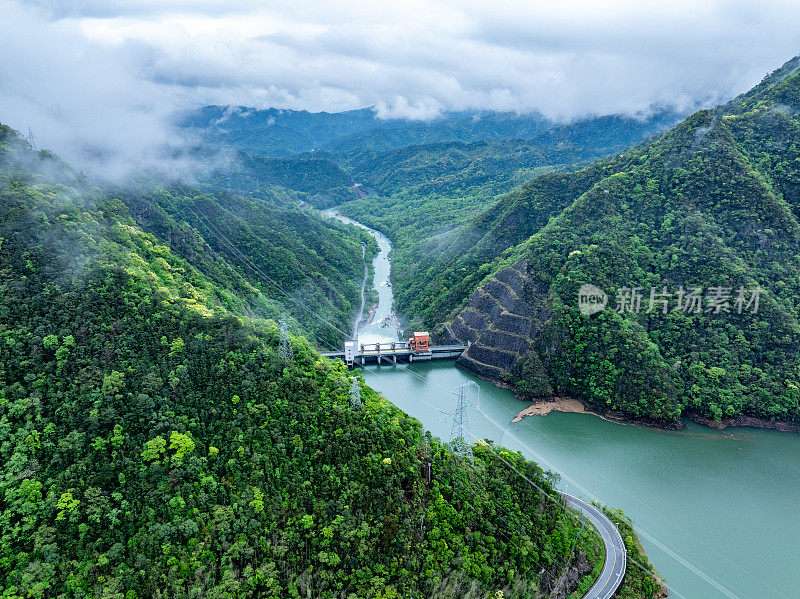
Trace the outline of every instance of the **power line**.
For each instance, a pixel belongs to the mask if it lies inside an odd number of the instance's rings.
[[[336,330],[346,338],[348,334],[331,323],[288,293],[256,266],[222,233],[200,212],[200,215],[187,205],[188,209],[200,219],[205,220],[209,227],[223,238],[230,249],[266,280],[270,282],[288,298],[295,302],[299,306]],[[465,449],[465,433],[471,435],[471,430],[465,429],[466,409],[464,402],[464,396],[466,392],[466,388],[459,390],[459,401],[457,405],[454,426],[458,431],[457,441],[454,446],[458,453],[462,455],[471,454],[471,446]],[[538,485],[529,478],[521,473],[506,460],[501,457],[494,448],[491,448],[497,457],[516,472],[520,476],[550,499],[554,499]],[[406,367],[406,370],[415,376],[419,375]],[[200,211],[195,202],[191,199],[192,204]]]
[[[282,287],[239,250],[237,246],[208,219],[202,212],[193,199],[183,195],[187,202],[186,207],[199,220],[205,222],[211,233],[217,240],[223,243],[230,251],[263,279],[274,287],[298,307],[339,333],[345,338],[349,338],[349,334],[344,331],[313,309],[307,306],[305,302],[296,298]],[[171,189],[178,195],[180,191],[173,187]],[[332,346],[326,344],[330,349]]]
[[[467,400],[467,391],[471,388],[479,388],[477,384],[473,380],[458,387],[455,393],[457,397],[456,401],[456,405],[452,413],[451,438],[452,451],[460,457],[465,459],[470,460],[472,456],[472,445],[466,442],[466,437],[469,432],[468,415],[467,411],[470,404]]]
[[[209,231],[216,239],[222,243],[237,257],[264,280],[269,283],[290,300],[316,318],[332,327],[337,331],[346,335],[343,331],[308,307],[285,290],[241,252],[236,245],[214,226],[202,212],[193,199],[186,195],[181,193],[175,184],[168,184],[167,189],[187,200],[186,207],[199,221],[205,221]],[[317,341],[328,348],[329,350],[336,351],[336,349],[321,338],[317,338]],[[196,212],[187,202],[191,202],[197,210]],[[174,204],[172,204],[174,208],[178,211]]]
[[[733,599],[738,597],[708,574],[688,562],[675,552],[662,543],[655,541],[655,538],[645,532],[642,536],[653,541],[668,555],[709,584]],[[553,496],[500,455],[497,449],[491,444],[485,444],[495,455],[499,459],[528,483],[541,492],[549,499],[561,505],[562,501],[560,494]],[[509,430],[510,435],[521,445],[534,455],[537,462],[546,465],[549,470],[559,470],[548,460]],[[428,380],[406,366],[401,367],[412,375],[424,382],[446,390],[443,386],[433,381]],[[582,491],[586,496],[597,500],[596,496],[570,477],[567,477],[574,486]],[[500,428],[500,423],[484,412],[479,406],[475,406],[476,410],[488,421]],[[417,395],[412,395],[415,399],[439,412],[443,412],[431,403]],[[649,569],[632,558],[626,556],[630,561],[649,574]],[[467,428],[465,432],[477,442],[484,442]],[[668,589],[676,595],[681,595],[664,582]]]
[[[360,388],[358,380],[355,376],[352,380],[350,391],[350,404],[353,409],[359,409],[362,407],[362,403],[360,393]]]
[[[585,466],[607,481],[624,492],[630,497],[658,516],[676,527],[688,537],[721,557],[732,565],[749,574],[780,597],[786,597],[771,586],[729,559],[688,532],[673,520],[668,518],[625,490],[599,471],[582,461]],[[504,434],[509,433],[517,443],[528,450],[540,464],[545,464],[549,470],[557,471],[570,480],[573,485],[578,488],[587,496],[597,500],[596,496],[572,478],[567,476],[551,462],[513,433],[507,430],[510,423],[504,427],[480,408],[479,406],[475,406],[476,411],[488,421],[495,425]],[[665,553],[689,569],[702,579],[730,597],[737,596],[708,574],[685,560],[668,546],[661,544]],[[450,392],[446,387],[417,373],[407,365],[401,367],[409,374],[428,385],[432,385],[444,391]],[[547,438],[566,453],[573,454],[564,448],[543,431],[540,431],[543,436]],[[660,544],[652,536],[643,531],[643,535],[656,544]],[[417,396],[413,396],[429,406],[432,405]]]
[[[294,354],[290,336],[289,338],[288,327],[285,316],[281,316],[280,326],[279,354],[282,359],[289,362],[294,361]]]
[[[228,248],[248,266],[299,307],[322,322],[340,333],[345,338],[349,337],[347,333],[283,289],[280,285],[267,275],[246,256],[238,248],[226,235],[217,229],[202,212],[193,199],[183,196],[195,207],[197,211],[187,204],[187,208],[200,220],[205,221],[211,232],[218,240],[223,241]],[[457,454],[464,456],[471,455],[471,446],[465,442],[465,436],[470,435],[478,439],[468,430],[465,397],[467,384],[459,388],[457,405],[454,417],[454,427],[457,431],[454,446]],[[550,499],[557,500],[499,455],[494,447],[489,446],[497,457],[531,485]],[[283,320],[281,329],[282,333],[282,340],[285,333],[285,320]],[[418,374],[407,368],[407,372],[423,380]],[[355,406],[352,393],[358,382],[351,389],[351,405]],[[628,557],[647,573],[649,570]],[[287,355],[285,348],[282,344],[281,356]],[[334,349],[322,340],[317,339],[330,349]],[[479,412],[486,417],[485,413],[476,406]],[[292,344],[287,343],[290,353]],[[357,403],[360,405],[360,390]],[[478,386],[474,381],[469,381],[473,385]],[[443,387],[434,382],[435,386]],[[424,381],[430,383],[433,381]]]
[[[204,220],[212,233],[219,241],[224,240],[227,247],[265,280],[270,283],[300,308],[337,331],[345,338],[349,338],[349,335],[334,324],[283,289],[280,285],[267,275],[246,256],[239,250],[237,246],[213,225],[198,207],[194,200],[184,195],[183,197],[193,204],[197,211],[187,204],[187,208],[200,220]],[[642,535],[657,544],[669,555],[713,586],[730,597],[737,597],[723,586],[701,570],[692,565],[666,546],[657,541],[649,535]],[[522,473],[509,462],[499,455],[496,449],[489,444],[487,445],[499,459],[532,486],[543,492],[545,496],[554,501],[558,500],[553,497],[528,477]],[[459,409],[458,405],[464,405],[459,401],[456,409],[459,421],[457,427],[461,434],[459,438],[464,440],[464,433],[470,436],[475,437],[476,441],[480,441],[464,424],[466,417],[466,411]],[[412,370],[406,367],[406,371],[422,380],[427,384],[433,384],[443,389],[438,383],[423,378]],[[476,406],[474,407],[488,420],[496,424],[496,422]],[[531,450],[530,446],[511,433],[521,444]],[[628,557],[631,562],[648,572],[645,567]],[[416,396],[415,398],[436,409],[432,404]],[[590,496],[593,496],[586,489],[576,484],[580,488]],[[333,349],[330,345],[319,340],[329,348]],[[552,469],[556,470],[549,461],[547,461]],[[177,189],[173,188],[174,192],[179,193]],[[215,232],[220,236],[214,235]]]
[[[597,469],[591,466],[572,452],[565,448],[544,431],[539,431],[540,434],[565,453],[572,456],[597,475],[627,495],[652,513],[679,530],[688,538],[721,557],[733,566],[747,573],[766,587],[771,589],[776,595],[782,597],[786,597],[768,584],[734,562],[684,529],[678,522],[665,516],[620,486]],[[516,442],[533,454],[538,456],[537,461],[546,461],[544,457],[513,433],[509,432]],[[696,572],[696,574],[714,586],[720,586],[723,593],[730,592],[704,572]],[[588,496],[598,498],[574,479],[565,475],[575,487],[579,489]],[[660,549],[684,565],[680,556],[664,544]],[[660,544],[655,538],[639,527],[643,535],[656,544]],[[481,412],[484,417],[489,420],[499,428],[500,424],[493,420],[486,414]],[[558,470],[552,463],[548,462],[551,469]],[[507,426],[502,433],[506,433]]]

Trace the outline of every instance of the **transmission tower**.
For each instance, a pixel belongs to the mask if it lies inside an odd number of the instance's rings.
[[[29,126],[28,128],[26,138],[32,150],[36,151],[36,138],[34,135],[33,131]]]
[[[357,409],[361,408],[362,404],[360,393],[360,388],[358,380],[359,379],[353,378],[352,383],[350,390],[350,404],[353,409]]]
[[[291,342],[288,331],[288,326],[284,315],[282,317],[280,323],[280,334],[279,353],[281,358],[290,361],[294,360],[293,348]]]
[[[457,397],[455,408],[452,413],[451,440],[453,452],[458,456],[470,459],[472,454],[471,444],[468,440],[469,436],[468,409],[471,404],[467,398],[468,390],[473,387],[479,389],[478,385],[473,380],[458,387],[455,393]]]

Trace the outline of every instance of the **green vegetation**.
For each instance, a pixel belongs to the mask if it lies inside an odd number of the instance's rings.
[[[548,171],[570,169],[623,149],[677,121],[676,114],[659,113],[642,120],[613,116],[593,118],[566,125],[551,125],[527,139],[509,138],[499,131],[492,138],[411,145],[388,151],[359,148],[344,153],[342,159],[347,168],[358,181],[386,196],[410,199],[432,200],[473,196],[488,199]],[[395,213],[395,218],[386,223],[394,229],[402,220],[401,215]],[[427,224],[421,217],[420,224]]]
[[[630,519],[620,510],[603,506],[602,511],[617,527],[625,543],[627,555],[626,573],[623,585],[619,589],[615,597],[622,599],[632,599],[640,597],[651,599],[667,596],[667,590],[663,582],[649,561],[637,537]]]
[[[294,362],[279,359],[277,327],[259,313],[279,310],[220,245],[205,236],[202,214],[222,227],[260,268],[270,268],[269,253],[282,247],[276,231],[269,251],[258,244],[269,208],[239,197],[215,197],[178,186],[106,193],[90,187],[49,154],[32,152],[10,129],[0,129],[0,458],[5,465],[0,482],[0,578],[5,597],[358,597],[530,597],[554,583],[571,551],[577,518],[556,500],[549,475],[517,453],[476,445],[474,464],[464,464],[412,420],[362,384],[363,408],[349,407],[350,377],[344,366],[321,358],[303,337],[293,336]],[[312,235],[343,228],[321,229],[309,216],[287,210],[275,213],[314,257]]]
[[[537,114],[467,112],[445,113],[440,118],[427,122],[377,118],[375,110],[369,108],[332,113],[269,108],[265,110],[230,106],[208,106],[180,115],[175,124],[196,134],[205,147],[235,148],[253,156],[286,158],[308,153],[327,152],[340,156],[357,157],[365,152],[385,153],[400,148],[459,142],[464,143],[506,140],[537,140],[557,151],[564,149],[599,156],[626,146],[664,126],[674,123],[678,115],[671,112],[661,112],[641,118],[619,116],[589,117],[577,123],[560,125]]]
[[[800,336],[798,321],[800,227],[797,220],[797,166],[800,162],[800,120],[782,104],[790,98],[787,90],[800,90],[800,77],[794,71],[721,110],[698,112],[655,143],[638,148],[613,161],[591,167],[571,179],[582,183],[561,196],[571,204],[524,243],[531,276],[549,283],[552,315],[536,345],[556,390],[636,416],[671,421],[687,409],[716,420],[746,414],[772,420],[799,419],[797,353]],[[762,288],[759,312],[709,314],[684,312],[621,314],[608,310],[593,318],[577,314],[577,289],[586,281],[599,286],[613,298],[620,287],[690,287]],[[527,211],[540,197],[536,183],[524,189],[517,207]]]
[[[303,328],[325,347],[339,347],[342,337],[341,331],[349,331],[354,313],[360,307],[360,291],[364,273],[362,242],[367,244],[367,261],[377,252],[377,245],[372,237],[360,229],[314,215],[312,211],[299,208],[279,193],[263,193],[256,197],[245,197],[225,192],[205,193],[187,186],[175,184],[166,187],[150,184],[135,190],[125,189],[115,190],[114,194],[129,210],[135,225],[167,242],[171,251],[202,272],[213,282],[225,308],[236,313],[279,319],[278,308],[292,315]]]
[[[506,249],[522,240],[517,234],[521,228],[532,234],[538,227],[519,218],[500,227],[494,221],[505,207],[513,205],[520,192],[514,191],[497,201],[497,196],[532,178],[557,170],[569,170],[632,144],[675,122],[675,114],[658,114],[644,120],[616,117],[604,117],[538,131],[530,140],[513,139],[416,145],[387,152],[365,151],[351,153],[343,160],[354,179],[377,191],[382,197],[370,197],[348,202],[338,208],[341,212],[384,232],[393,241],[395,256],[392,273],[398,304],[402,312],[421,326],[432,328],[443,320],[492,269],[491,261]]]
[[[273,196],[293,196],[296,201],[303,201],[322,209],[357,198],[357,194],[353,187],[354,183],[350,176],[330,158],[320,153],[309,154],[288,158],[269,158],[261,156],[252,157],[240,152],[232,159],[232,165],[214,168],[211,175],[207,177],[206,186],[213,190],[223,189],[236,191],[261,198]]]
[[[797,355],[800,348],[800,186],[800,73],[800,58],[795,58],[747,94],[724,106],[696,113],[663,136],[575,172],[545,174],[499,199],[489,210],[462,220],[458,228],[431,235],[426,223],[437,226],[456,202],[414,201],[399,217],[379,210],[374,220],[402,223],[389,230],[398,241],[395,287],[400,308],[434,330],[463,309],[473,292],[502,267],[525,260],[530,283],[525,300],[535,313],[535,337],[525,362],[510,370],[508,379],[522,391],[552,390],[633,417],[674,423],[687,411],[717,420],[745,415],[771,420],[800,421],[800,378]],[[730,288],[730,312],[710,313],[706,302],[701,313],[647,311],[650,287],[665,287],[674,294],[679,287]],[[596,284],[609,295],[611,307],[592,317],[579,314],[576,294],[583,283]],[[642,287],[642,310],[638,313],[616,313],[613,309],[620,289]],[[762,288],[758,313],[737,313],[733,303],[738,288]],[[418,240],[412,240],[414,217],[423,222]]]

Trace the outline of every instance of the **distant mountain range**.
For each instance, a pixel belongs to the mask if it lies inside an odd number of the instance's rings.
[[[311,113],[304,111],[211,106],[177,116],[175,124],[192,135],[201,148],[195,158],[220,150],[236,152],[232,163],[215,169],[207,182],[214,188],[224,188],[257,195],[275,187],[305,194],[308,202],[321,208],[358,199],[353,186],[359,182],[377,194],[421,197],[430,195],[492,197],[547,171],[574,168],[630,146],[678,122],[682,115],[664,110],[642,118],[619,115],[587,118],[570,124],[560,124],[536,115],[521,115],[510,113],[449,113],[429,123],[378,119],[370,108],[339,113]]]
[[[554,135],[564,135],[564,123],[557,123],[538,114],[463,112],[446,113],[439,118],[429,122],[378,119],[372,109],[366,108],[336,113],[298,111],[272,108],[261,110],[243,107],[208,106],[195,111],[186,112],[176,116],[175,123],[178,127],[194,132],[206,144],[233,147],[250,154],[272,157],[286,157],[309,152],[322,151],[338,154],[355,154],[366,151],[383,152],[411,145],[520,139],[531,140],[548,131],[555,131]],[[619,129],[620,123],[635,129],[647,128],[654,132],[659,128],[676,122],[682,116],[669,110],[656,110],[650,115],[644,115],[640,118],[625,116],[589,117],[565,126],[577,125],[584,131],[611,126]],[[575,136],[580,141],[581,133]]]

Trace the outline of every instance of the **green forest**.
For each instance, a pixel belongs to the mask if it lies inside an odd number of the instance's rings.
[[[510,369],[505,379],[525,394],[527,390],[545,389],[632,417],[671,423],[688,413],[719,421],[744,415],[771,421],[800,421],[799,305],[800,289],[800,192],[797,183],[800,170],[800,58],[794,58],[747,93],[720,107],[697,112],[655,140],[647,141],[577,171],[547,173],[500,197],[485,211],[465,216],[455,228],[422,229],[416,239],[406,216],[379,212],[373,225],[386,230],[398,244],[398,267],[393,274],[399,307],[420,325],[440,330],[464,308],[472,294],[501,268],[524,260],[533,291],[526,301],[546,303],[525,360],[538,364],[534,381],[520,375],[526,368]],[[703,302],[699,312],[674,310],[675,299],[666,314],[647,310],[650,288],[676,290],[681,286],[730,289],[731,300],[720,314]],[[578,312],[577,290],[588,282],[607,292],[611,304],[604,312],[589,317]],[[641,287],[644,296],[640,313],[614,311],[614,301],[621,289]],[[738,288],[761,289],[759,312],[731,310]],[[420,220],[429,223],[428,214],[456,211],[449,201],[413,200],[424,208]],[[352,214],[361,218],[360,202],[353,202]]]
[[[409,2],[76,2],[2,0],[0,85],[0,599],[696,599],[794,596],[800,587],[797,455],[800,445],[800,2],[601,4]]]
[[[344,366],[320,357],[313,346],[326,338],[260,276],[297,291],[306,278],[329,281],[330,294],[311,300],[334,316],[352,311],[352,297],[345,294],[363,263],[350,257],[363,240],[358,231],[319,219],[279,197],[257,202],[242,196],[209,194],[177,183],[161,186],[150,180],[130,189],[98,189],[47,151],[35,152],[8,127],[1,127],[0,142],[0,457],[5,465],[0,482],[0,585],[6,598],[51,597],[531,597],[549,590],[576,552],[598,561],[596,536],[590,530],[579,535],[578,520],[553,489],[553,477],[519,455],[487,444],[474,446],[474,461],[466,462],[360,381],[361,406],[350,405],[351,375]],[[293,361],[279,357],[276,316],[291,314]]]
[[[347,201],[338,207],[339,211],[385,233],[392,240],[395,254],[391,271],[398,303],[403,313],[415,326],[435,328],[492,269],[492,261],[524,238],[493,224],[495,213],[511,205],[520,192],[518,186],[544,174],[572,170],[635,144],[662,131],[678,121],[678,115],[668,112],[654,114],[643,120],[616,116],[595,118],[562,125],[542,124],[526,138],[505,139],[504,135],[524,132],[514,128],[492,130],[488,139],[420,144],[384,151],[367,148],[332,157],[351,173],[351,177],[371,190],[371,196]],[[524,227],[532,233],[541,223],[535,214],[515,218],[514,228]]]

